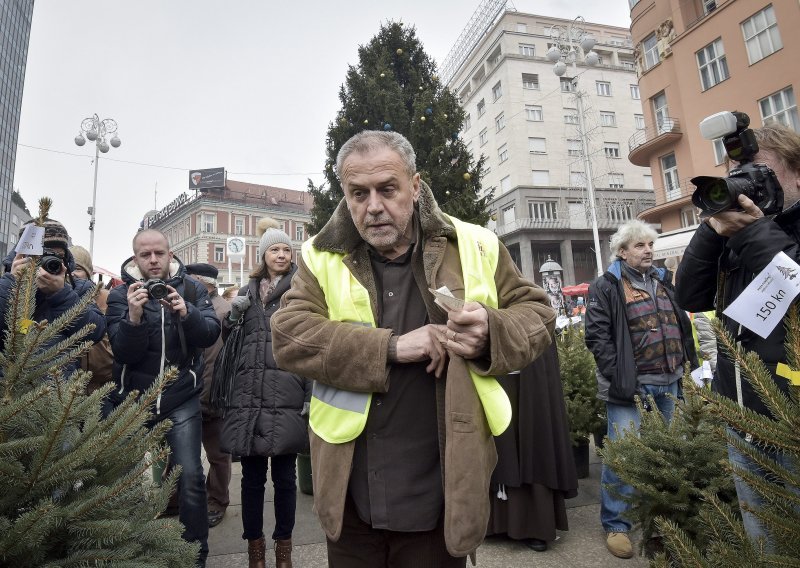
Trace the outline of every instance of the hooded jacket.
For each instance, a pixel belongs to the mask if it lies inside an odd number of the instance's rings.
[[[556,313],[549,307],[545,291],[522,277],[502,244],[495,279],[499,308],[487,308],[489,320],[489,352],[483,358],[468,361],[453,355],[447,365],[446,377],[436,381],[440,456],[444,486],[444,536],[449,554],[463,557],[475,551],[487,531],[490,477],[497,458],[493,438],[469,372],[469,367],[483,375],[503,375],[524,367],[544,351],[551,342]],[[272,317],[273,349],[279,367],[341,389],[360,392],[385,392],[390,388],[388,354],[391,329],[365,327],[329,320],[325,296],[313,274],[301,260],[290,290],[284,295],[281,308]],[[445,285],[457,298],[464,298],[464,285],[455,228],[438,207],[428,186],[420,181],[420,196],[416,207],[422,233],[424,282],[433,290]],[[328,443],[310,432],[315,508],[328,538],[337,542],[341,533],[344,508],[356,440],[339,444]],[[314,239],[313,247],[345,255],[343,262],[368,293],[376,322],[379,318],[377,312],[378,298],[368,250],[353,222],[346,203],[343,199],[327,224]],[[446,324],[447,316],[427,290],[421,290],[430,323]]]
[[[70,252],[66,251],[64,262],[67,268],[65,287],[51,295],[47,295],[37,288],[35,295],[36,307],[32,319],[38,322],[45,320],[51,322],[78,303],[85,293],[93,294],[95,288],[93,283],[86,280],[72,278],[71,273],[74,269],[74,261]],[[106,323],[102,313],[93,300],[84,312],[77,317],[69,326],[45,345],[44,350],[71,336],[78,330],[90,324],[95,324],[95,329],[84,339],[96,343],[102,339],[106,329]],[[5,272],[0,280],[0,351],[4,346],[7,309],[11,301],[13,288],[16,284],[16,279],[11,273],[11,266],[16,253],[12,250],[3,262]],[[64,367],[64,374],[68,375],[80,366],[78,361],[71,361]]]
[[[676,298],[680,306],[689,311],[698,312],[714,309],[732,336],[746,351],[754,351],[764,362],[780,390],[789,397],[789,380],[776,374],[777,363],[788,363],[785,347],[786,333],[785,325],[781,323],[764,339],[722,313],[772,260],[777,253],[782,251],[796,262],[800,262],[800,201],[774,217],[764,217],[745,227],[729,238],[719,235],[706,223],[700,224],[686,249],[676,275]],[[767,408],[747,380],[741,376],[737,379],[734,361],[720,349],[717,358],[716,378],[711,382],[713,390],[761,414],[769,415]]]
[[[272,345],[271,317],[278,308],[280,299],[289,288],[296,267],[293,263],[290,272],[282,278],[264,305],[260,296],[259,279],[251,278],[248,285],[239,290],[239,296],[250,295],[251,303],[244,315],[244,339],[234,382],[231,407],[226,408],[221,436],[221,446],[223,451],[242,456],[274,456],[308,451],[308,431],[307,420],[302,415],[304,403],[310,401],[311,383],[296,374],[280,369],[274,359]],[[223,335],[232,325],[227,318],[223,322]]]
[[[622,260],[617,260],[609,266],[608,270],[590,284],[585,319],[585,341],[597,364],[598,398],[612,404],[632,405],[638,390],[638,373],[634,356],[634,351],[626,313],[625,295],[622,282]],[[697,367],[697,361],[690,321],[686,313],[677,305],[668,269],[652,267],[648,272],[649,277],[657,279],[664,289],[674,309],[680,329],[684,353],[684,362],[690,362],[692,370]]]
[[[177,379],[169,384],[158,397],[154,411],[157,416],[164,415],[202,391],[203,349],[213,345],[220,333],[220,325],[204,284],[186,277],[185,268],[180,260],[173,258],[166,283],[174,288],[187,300],[186,287],[193,286],[194,302],[186,301],[187,313],[185,319],[165,309],[157,300],[151,299],[144,305],[142,319],[137,326],[129,321],[127,295],[129,286],[142,278],[133,256],[122,264],[121,272],[124,284],[113,289],[109,295],[106,316],[107,326],[115,361],[113,372],[116,388],[112,393],[112,402],[117,403],[123,399],[133,390],[141,393],[152,385],[157,377],[167,366],[176,366],[179,372]],[[186,346],[186,354],[182,349],[178,327],[182,325]]]

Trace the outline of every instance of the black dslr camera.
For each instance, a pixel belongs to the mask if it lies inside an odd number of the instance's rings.
[[[753,158],[760,151],[753,131],[749,128],[750,120],[747,114],[735,111],[731,112],[724,111],[705,118],[700,124],[700,130],[703,137],[711,141],[721,137],[729,159],[738,162],[739,166],[731,170],[727,178],[707,176],[694,177],[690,181],[697,187],[692,196],[692,203],[701,210],[701,216],[711,216],[729,209],[734,210],[742,210],[738,205],[738,195],[743,194],[752,200],[765,215],[779,213],[783,208],[784,194],[774,172],[764,164],[753,163]]]
[[[151,279],[144,282],[144,287],[152,299],[160,300],[166,298],[169,293],[166,283],[160,279]]]
[[[55,254],[52,250],[44,249],[43,254],[38,260],[37,263],[42,269],[51,274],[56,275],[61,272],[64,260]]]

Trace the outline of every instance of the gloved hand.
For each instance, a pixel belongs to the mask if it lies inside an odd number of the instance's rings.
[[[237,296],[232,300],[231,305],[231,310],[229,316],[230,321],[235,322],[239,320],[249,307],[251,302],[248,296]]]

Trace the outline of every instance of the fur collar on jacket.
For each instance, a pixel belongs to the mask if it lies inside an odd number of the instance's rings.
[[[327,223],[315,237],[313,244],[315,248],[332,252],[344,254],[352,253],[358,245],[364,242],[353,221],[345,200],[343,198]],[[420,179],[420,195],[415,207],[418,214],[424,238],[443,236],[455,239],[455,229],[447,216],[439,209],[431,190],[425,182]]]

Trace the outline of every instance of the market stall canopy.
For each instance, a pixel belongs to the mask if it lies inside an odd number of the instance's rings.
[[[588,294],[589,284],[587,283],[582,283],[572,286],[568,286],[562,287],[562,294],[570,296],[584,296]]]
[[[692,226],[674,231],[667,232],[659,235],[653,246],[653,259],[656,260],[672,257],[682,256],[684,252],[695,232],[696,226]]]
[[[119,279],[119,275],[112,272],[95,264],[93,267],[95,275],[96,274],[100,274],[113,278]]]

